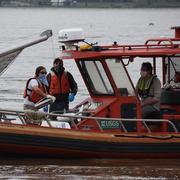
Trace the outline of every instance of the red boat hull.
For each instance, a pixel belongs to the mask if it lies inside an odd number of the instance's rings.
[[[133,134],[126,136],[126,133],[122,134],[116,135],[109,133],[103,133],[87,132],[72,130],[57,129],[51,128],[35,127],[15,125],[7,125],[3,124],[5,125],[0,125],[0,149],[1,155],[12,154],[27,155],[31,156],[46,157],[73,158],[180,158],[180,139],[176,133],[176,137],[164,135],[164,137],[159,135],[155,134],[151,136]]]

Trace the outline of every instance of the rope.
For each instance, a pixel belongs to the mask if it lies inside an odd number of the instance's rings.
[[[115,137],[119,137],[134,138],[149,138],[163,140],[167,140],[177,137],[173,135],[131,135],[121,134],[119,135],[114,135]]]
[[[26,122],[27,124],[31,124],[40,125],[45,118],[46,120],[46,113],[38,111],[28,110],[25,111],[25,116],[27,117]]]
[[[167,140],[171,139],[175,136],[171,135],[145,135],[145,137],[154,139]]]

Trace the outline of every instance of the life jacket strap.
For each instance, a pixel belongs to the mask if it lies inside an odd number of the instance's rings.
[[[27,81],[24,95],[24,98],[28,97],[28,100],[32,101],[31,100],[30,96],[33,90],[29,88],[28,87],[31,80],[33,79],[37,80],[38,84],[39,87],[40,83],[36,78],[29,78],[31,79],[27,79],[29,80]],[[30,91],[30,94],[27,93],[27,91]]]

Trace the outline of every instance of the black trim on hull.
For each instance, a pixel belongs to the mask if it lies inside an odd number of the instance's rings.
[[[127,142],[123,143],[113,142],[103,142],[87,140],[70,139],[66,138],[49,137],[30,135],[9,134],[7,133],[0,133],[0,143],[10,144],[17,145],[30,146],[48,148],[59,148],[73,150],[87,151],[94,152],[115,153],[180,153],[180,143],[166,143],[168,142],[157,144],[159,143],[135,143]],[[0,150],[1,152],[1,147]],[[12,151],[13,153],[13,148]]]

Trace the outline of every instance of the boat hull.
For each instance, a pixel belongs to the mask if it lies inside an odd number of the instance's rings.
[[[36,156],[43,157],[75,158],[180,158],[180,138],[175,137],[163,138],[147,137],[143,135],[137,135],[125,136],[125,134],[116,135],[109,133],[80,132],[76,130],[67,130],[50,128],[34,127],[21,126],[9,125],[10,126],[4,125],[0,127],[0,150],[1,154],[15,154]]]

